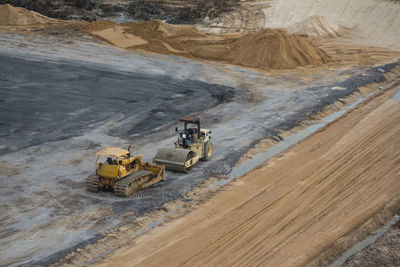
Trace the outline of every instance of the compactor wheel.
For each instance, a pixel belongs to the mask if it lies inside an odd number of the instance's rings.
[[[87,191],[92,192],[98,192],[99,186],[99,177],[95,174],[93,174],[87,177],[85,182],[86,184]]]
[[[203,161],[207,161],[211,159],[213,152],[213,145],[211,141],[208,141],[208,142],[204,144],[204,157],[202,159]]]
[[[190,160],[196,156],[196,153],[192,151],[188,151],[190,152],[188,153],[186,162],[190,161]],[[191,165],[188,167],[183,167],[185,168],[181,171],[188,173],[190,173],[192,170],[194,166],[195,165]]]

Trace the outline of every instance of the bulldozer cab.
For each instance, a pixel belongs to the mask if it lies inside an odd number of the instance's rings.
[[[138,169],[141,162],[141,156],[131,156],[130,151],[118,148],[108,147],[96,153],[97,157],[96,164],[96,173],[101,176],[109,178],[114,178],[121,177],[134,170]],[[106,161],[98,163],[100,157],[106,157]]]
[[[130,157],[130,151],[118,148],[108,147],[96,153],[97,157],[98,155],[97,162],[100,157],[105,157],[107,158],[104,164],[113,165],[121,165],[123,161],[123,160],[131,158]]]

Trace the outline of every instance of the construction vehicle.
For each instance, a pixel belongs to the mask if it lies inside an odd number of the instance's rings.
[[[88,177],[86,180],[86,186],[88,191],[95,192],[101,190],[114,192],[117,196],[128,197],[136,192],[161,180],[165,180],[165,166],[147,163],[143,163],[141,155],[137,156],[132,156],[130,153],[130,145],[128,150],[120,149],[121,148],[108,147],[96,153],[97,157],[96,163],[96,172]],[[106,161],[98,163],[100,157],[106,157]]]
[[[180,117],[179,121],[184,123],[184,129],[179,131],[176,126],[175,131],[179,134],[174,148],[160,148],[153,160],[154,163],[165,165],[166,169],[181,172],[190,172],[195,164],[202,160],[207,161],[211,158],[213,151],[213,145],[211,141],[211,131],[207,129],[201,129],[200,124],[201,122],[199,118],[188,116]],[[193,128],[188,128],[188,124],[197,126]]]

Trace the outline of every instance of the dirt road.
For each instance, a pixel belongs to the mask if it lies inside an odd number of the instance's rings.
[[[361,105],[351,112],[282,155],[248,174],[231,185],[224,191],[185,217],[154,230],[150,234],[139,237],[133,245],[117,250],[100,264],[105,266],[128,265],[154,266],[158,265],[169,266],[183,265],[188,266],[233,266],[255,265],[267,263],[272,266],[296,266],[306,264],[336,240],[356,227],[369,218],[391,200],[399,196],[400,188],[400,102],[400,91],[395,87],[390,90]]]

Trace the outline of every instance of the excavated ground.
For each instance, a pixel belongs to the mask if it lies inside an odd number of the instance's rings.
[[[383,73],[395,68],[397,64],[389,64],[381,68],[359,67],[314,70],[312,76],[304,76],[304,70],[287,71],[271,74],[222,64],[198,62],[169,56],[143,55],[102,45],[89,38],[66,38],[62,36],[1,34],[2,64],[2,126],[6,133],[2,137],[2,155],[0,160],[6,168],[2,172],[0,200],[4,205],[1,221],[2,236],[1,247],[2,263],[11,265],[34,263],[45,265],[54,262],[75,249],[100,238],[110,229],[128,223],[146,213],[157,210],[166,203],[182,197],[211,176],[228,174],[241,155],[258,140],[291,128],[337,99],[350,94],[367,83],[385,81]],[[173,143],[175,118],[189,113],[201,115],[206,126],[212,129],[216,154],[211,162],[199,164],[190,175],[167,172],[167,182],[158,184],[129,199],[118,198],[109,193],[92,194],[85,191],[83,181],[93,170],[94,152],[105,146],[127,147],[131,142],[138,153],[143,153],[145,160],[150,161],[159,146],[169,146]],[[43,102],[43,94],[52,101]]]
[[[324,15],[330,20],[321,22],[327,27],[322,32],[334,29],[330,21],[351,31],[336,39],[315,39],[316,43],[328,53],[332,60],[321,67],[305,67],[281,71],[251,69],[220,63],[164,55],[144,54],[110,46],[78,32],[79,22],[63,23],[47,28],[42,24],[30,26],[0,27],[0,191],[1,214],[0,219],[0,265],[36,264],[42,266],[57,262],[75,265],[97,262],[120,247],[142,239],[142,234],[162,223],[170,216],[179,216],[186,213],[192,201],[202,202],[223,183],[240,158],[260,140],[271,137],[278,141],[292,129],[330,105],[330,111],[343,109],[344,98],[352,94],[352,100],[377,92],[399,79],[398,54],[390,49],[398,49],[396,12],[400,5],[394,2],[373,0],[355,1],[351,6],[336,8],[323,0],[314,5],[312,0],[297,3],[296,16],[290,13],[291,0],[275,1],[249,1],[241,4],[251,5],[267,19],[261,27],[287,27],[303,21],[307,15]],[[96,151],[106,146],[126,147],[133,143],[135,153],[142,153],[146,161],[151,161],[158,147],[171,145],[175,137],[176,117],[190,114],[201,116],[205,127],[212,129],[216,153],[212,161],[199,164],[190,175],[167,172],[167,180],[126,199],[117,198],[111,193],[92,194],[85,191],[84,180],[93,170]],[[342,201],[347,205],[352,198],[353,191],[366,201],[371,209],[354,219],[354,215],[342,217],[348,211],[340,205],[323,210],[326,199],[319,201],[316,191],[311,191],[317,213],[335,219],[343,218],[344,224],[329,225],[327,237],[315,238],[302,250],[307,255],[298,262],[310,260],[344,233],[350,231],[384,204],[398,188],[388,177],[382,184],[368,176],[368,180],[381,195],[372,200],[365,184],[352,180],[358,186]],[[367,154],[385,157],[397,144],[397,101],[380,102],[394,118],[388,118],[380,110],[359,116],[370,116],[371,124],[385,124],[387,132],[374,127],[372,132],[357,132],[357,121],[342,129],[343,141],[354,140],[356,158],[363,158],[370,144],[378,149]],[[260,208],[262,216],[271,221],[283,216],[300,224],[274,224],[295,243],[283,241],[284,235],[274,235],[282,246],[268,254],[274,262],[289,260],[286,256],[296,243],[300,248],[310,239],[301,229],[319,233],[324,225],[303,223],[313,215],[305,209],[281,200],[276,201],[289,211],[279,214]],[[327,161],[316,160],[315,173],[330,160],[329,168],[340,163],[351,171],[364,162],[335,160],[340,153],[339,145],[329,147],[338,135],[333,134],[314,146],[316,152],[306,150],[288,156],[303,161],[309,153],[325,153],[328,149],[336,151]],[[262,173],[254,178],[255,182],[276,184],[282,191],[253,201],[264,204],[287,190],[297,197],[308,199],[301,189],[313,181],[307,177],[294,183],[290,178],[301,179],[298,175],[284,176],[281,185],[278,179],[267,179]],[[244,26],[230,22],[246,22],[250,30],[256,30],[255,17],[250,11],[238,19],[232,12],[230,16],[204,22],[201,26],[211,31],[236,31]],[[218,211],[215,218],[211,214],[200,228],[209,226],[214,222],[231,218]],[[382,170],[397,171],[396,166],[382,160]],[[385,19],[378,23],[375,19],[370,23],[363,18],[373,18],[376,11]],[[258,205],[249,208],[240,219],[245,222]],[[245,192],[224,206],[254,195]],[[189,253],[182,256],[190,258],[197,249],[187,245]],[[255,261],[263,260],[257,248],[247,255],[255,253]],[[219,256],[209,258],[205,249],[203,260],[218,261]],[[149,261],[151,255],[144,253],[137,260]],[[361,144],[370,134],[375,134],[366,145]],[[258,236],[270,239],[268,229]],[[245,243],[251,240],[245,235],[237,235]],[[275,172],[267,177],[281,177],[276,168]],[[210,247],[226,244],[215,240]],[[365,158],[367,166],[378,163]],[[158,252],[164,257],[163,250],[170,249],[168,244]],[[147,241],[162,246],[167,243],[158,243],[151,238]],[[295,172],[294,166],[281,168]],[[356,214],[355,206],[346,206]],[[237,227],[234,222],[223,226]],[[223,239],[223,231],[215,234]],[[395,158],[397,151],[387,157]],[[206,212],[217,210],[217,205]],[[240,187],[240,181],[232,187]]]

